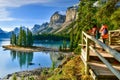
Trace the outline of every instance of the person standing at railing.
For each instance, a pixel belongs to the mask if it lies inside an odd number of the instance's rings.
[[[101,33],[101,36],[104,44],[106,44],[106,40],[108,39],[108,26],[106,24],[102,24],[102,25],[99,32]]]
[[[94,25],[90,31],[89,29],[89,34],[93,36],[97,39],[101,38],[100,37],[99,28],[98,29],[97,25]]]
[[[99,29],[96,24],[94,25],[93,26],[91,30],[89,30],[89,34],[93,36],[94,38],[99,39],[100,37]],[[93,43],[93,47],[95,48],[95,43]]]

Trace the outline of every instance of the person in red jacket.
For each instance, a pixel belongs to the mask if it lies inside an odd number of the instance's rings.
[[[89,34],[95,38],[97,39],[96,36],[97,30],[99,32],[98,28],[96,24],[95,23],[90,31],[89,29]],[[94,42],[92,43],[94,48],[95,48],[95,43]]]
[[[104,44],[106,44],[106,39],[108,39],[108,26],[105,24],[104,23],[101,27],[99,32],[101,33],[102,39]]]

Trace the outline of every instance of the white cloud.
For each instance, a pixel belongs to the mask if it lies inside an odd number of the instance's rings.
[[[0,21],[11,21],[15,19],[10,17],[9,18],[10,13],[8,11],[7,12],[5,8],[1,8],[0,6]]]
[[[6,8],[13,7],[20,7],[24,5],[32,4],[37,3],[47,3],[51,0],[0,0],[0,21],[12,21],[17,19],[10,17],[10,12],[7,11]]]
[[[29,4],[40,3],[47,3],[51,0],[0,0],[0,7],[18,7]]]

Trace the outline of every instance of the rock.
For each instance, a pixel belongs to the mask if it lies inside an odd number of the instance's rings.
[[[5,79],[9,79],[12,75],[13,74],[8,74],[5,78]]]
[[[30,76],[37,77],[41,74],[43,68],[39,68],[37,69],[36,69],[28,71],[23,71],[17,72],[10,74],[9,74],[2,79],[0,80],[12,80],[12,75],[14,74],[18,77],[16,78],[20,78],[18,80],[22,80],[20,79],[23,75],[25,78],[26,78]],[[48,69],[48,68],[47,67],[47,69]]]
[[[66,16],[64,15],[59,14],[58,10],[57,12],[54,13],[51,17],[50,21],[50,25],[52,25],[56,24],[56,25],[60,23],[64,23],[65,21]]]
[[[59,58],[58,56],[58,60],[60,60],[64,59],[64,56],[60,56]]]
[[[36,64],[31,62],[29,63],[27,64],[29,65],[34,65]]]
[[[79,8],[73,7],[69,7],[67,10],[66,14],[66,18],[65,22],[67,22],[74,21],[77,17],[77,9]]]

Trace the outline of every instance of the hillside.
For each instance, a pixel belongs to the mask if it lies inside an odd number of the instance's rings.
[[[91,80],[93,79],[89,77],[91,76],[84,75],[84,67],[83,69],[84,66],[80,59],[81,58],[77,55],[73,56],[75,57],[69,58],[68,57],[67,62],[63,62],[65,63],[61,66],[60,66],[54,70],[54,74],[49,78],[46,80],[63,80],[61,79],[68,80],[87,80],[87,79]]]

